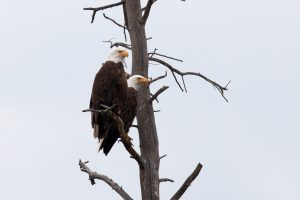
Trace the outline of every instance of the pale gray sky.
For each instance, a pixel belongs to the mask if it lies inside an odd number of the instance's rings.
[[[300,147],[300,94],[298,77],[300,73],[300,2],[295,0],[254,0],[250,1],[224,0],[178,1],[168,0],[157,2],[153,7],[147,26],[147,36],[154,38],[149,41],[149,49],[159,48],[159,52],[183,59],[184,63],[169,62],[181,70],[200,72],[223,84],[233,80],[226,95],[230,102],[226,103],[212,86],[197,77],[186,77],[188,93],[181,93],[172,76],[157,83],[151,88],[153,92],[162,85],[169,85],[170,89],[160,96],[160,103],[153,106],[163,111],[156,114],[161,154],[169,154],[161,163],[160,176],[174,179],[176,183],[161,183],[161,199],[169,199],[200,161],[204,166],[202,172],[185,194],[182,199],[271,200],[300,200],[300,161],[299,157]],[[88,107],[93,79],[101,64],[107,58],[108,46],[100,41],[112,38],[123,42],[122,30],[102,18],[102,14],[98,13],[94,24],[90,24],[91,12],[83,11],[83,7],[100,6],[113,1],[67,0],[38,1],[34,0],[22,1],[2,0],[0,10],[0,63],[1,71],[0,86],[1,132],[0,149],[0,177],[1,199],[59,200],[68,199],[120,199],[118,195],[104,183],[100,182],[93,186],[89,183],[87,175],[80,172],[78,165],[79,158],[90,161],[89,167],[113,178],[135,199],[140,199],[139,181],[137,164],[133,161],[120,143],[116,144],[108,157],[97,151],[97,147],[92,137],[89,114],[80,111]],[[152,65],[150,75],[157,76],[163,74],[165,70],[162,66]],[[112,17],[121,20],[121,8],[114,8],[105,12]],[[133,129],[130,134],[135,138],[135,147],[138,147],[137,133]]]

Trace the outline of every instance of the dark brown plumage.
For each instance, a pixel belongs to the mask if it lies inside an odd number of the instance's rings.
[[[96,75],[93,86],[91,98],[90,103],[90,108],[98,110],[105,109],[100,105],[103,104],[108,106],[117,105],[113,110],[114,113],[118,115],[121,113],[121,108],[122,108],[127,96],[127,83],[126,76],[123,65],[121,62],[116,63],[112,61],[106,61]],[[99,139],[100,145],[99,151],[104,147],[104,153],[107,155],[112,146],[110,140],[114,141],[117,136],[119,135],[114,123],[112,121],[106,114],[92,113],[91,122],[94,129],[94,137]],[[109,144],[109,147],[106,146]]]
[[[124,103],[119,116],[123,122],[124,126],[124,130],[127,135],[133,122],[137,112],[138,100],[138,89],[144,84],[148,83],[148,79],[143,77],[139,75],[135,75],[130,77],[127,81],[128,84],[126,101]],[[106,155],[110,150],[119,137],[119,133],[116,126],[112,126],[109,131],[109,138],[103,141],[104,151]]]
[[[136,115],[137,109],[137,90],[135,90],[135,89],[131,87],[127,89],[127,97],[125,102],[121,110],[121,112],[119,116],[122,120],[123,121],[125,133],[128,133]],[[109,137],[103,141],[102,145],[103,147],[103,152],[107,155],[119,137],[119,132],[116,125],[112,125],[114,126],[111,126],[108,132]]]
[[[127,134],[133,122],[137,112],[138,99],[138,94],[137,90],[131,87],[130,86],[127,90],[127,97],[122,110],[121,111],[120,116],[124,124],[124,129]]]

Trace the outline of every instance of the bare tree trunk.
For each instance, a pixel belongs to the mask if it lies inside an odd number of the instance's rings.
[[[157,0],[148,0],[146,5],[142,10],[140,0],[122,0],[119,2],[99,7],[89,7],[83,9],[92,11],[92,18],[91,23],[93,23],[97,12],[110,8],[123,5],[123,11],[125,24],[124,26],[103,14],[103,17],[113,22],[118,26],[123,28],[125,39],[126,42],[126,29],[130,35],[131,44],[119,42],[114,43],[110,40],[111,47],[116,46],[122,46],[132,50],[132,75],[137,74],[148,77],[148,64],[149,60],[153,61],[170,70],[177,84],[182,92],[188,92],[185,85],[184,76],[190,75],[200,77],[214,86],[220,93],[223,98],[228,101],[223,93],[228,90],[229,81],[224,87],[200,73],[192,72],[182,72],[165,61],[155,56],[159,56],[165,58],[182,62],[182,60],[161,54],[156,52],[156,49],[148,55],[145,27],[152,6]],[[130,139],[125,133],[122,120],[114,115],[110,111],[106,111],[115,121],[118,125],[120,137],[127,151],[137,162],[139,166],[142,200],[160,200],[159,189],[159,183],[168,181],[173,182],[173,180],[166,178],[159,179],[159,166],[160,162],[158,138],[156,129],[154,113],[152,105],[152,101],[156,99],[158,95],[168,89],[168,86],[162,86],[150,99],[150,94],[149,87],[144,87],[139,90],[137,119],[138,125],[140,145],[141,155],[136,152],[132,146]],[[87,162],[82,162],[81,159],[79,163],[81,171],[87,173],[92,184],[95,184],[95,179],[101,180],[105,182],[110,186],[124,199],[128,200],[133,199],[119,185],[107,176],[92,171],[86,166]],[[199,162],[194,171],[185,181],[171,199],[176,200],[180,199],[185,192],[198,175],[202,167]],[[102,110],[85,109],[84,112],[105,112]],[[155,78],[151,82],[167,77],[167,72],[165,75]],[[182,84],[178,81],[177,76],[181,76]]]
[[[145,163],[143,168],[140,167],[140,179],[142,198],[144,200],[159,200],[159,146],[152,103],[149,103],[150,93],[149,88],[142,88],[139,93],[139,104],[137,116],[141,152],[141,156]],[[131,0],[126,2],[127,18],[132,50],[132,74],[139,74],[148,77],[148,59],[147,44],[144,24],[142,22],[142,12],[140,0]]]

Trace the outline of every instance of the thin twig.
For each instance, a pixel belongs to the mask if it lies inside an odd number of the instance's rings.
[[[167,154],[164,154],[162,157],[161,155],[159,159],[161,159],[167,156]]]
[[[152,58],[154,54],[155,55],[167,58],[173,60],[181,62],[183,62],[183,60],[176,58],[172,57],[162,54],[154,52],[151,52],[147,54],[150,55],[151,55]]]
[[[174,182],[174,180],[167,178],[161,178],[160,177],[159,182]]]
[[[176,200],[180,199],[180,198],[185,192],[188,188],[198,175],[200,172],[202,168],[202,166],[199,162],[197,166],[191,175],[187,178],[183,184],[179,189],[173,196],[170,200]]]
[[[121,46],[127,49],[131,50],[131,46],[132,45],[121,42],[116,42],[114,43],[110,40],[106,40],[108,41],[101,41],[105,43],[110,43],[110,48],[115,47]]]
[[[105,18],[111,21],[116,25],[124,29],[128,30],[128,28],[120,24],[113,19],[105,15],[105,13],[103,13],[104,18]]]
[[[80,170],[87,173],[89,175],[89,179],[94,186],[95,182],[95,179],[101,180],[108,184],[111,188],[117,192],[124,200],[133,200],[124,190],[121,186],[112,180],[112,179],[105,175],[101,174],[98,173],[91,170],[90,169],[86,164],[88,162],[82,162],[80,159],[79,162]]]
[[[156,97],[155,99],[158,104],[159,102],[159,101]],[[150,91],[150,97],[153,97],[153,95]]]
[[[138,125],[132,125],[130,126],[138,129]]]
[[[111,106],[110,107],[105,105],[101,104],[102,107],[106,109],[101,110],[91,109],[86,109],[81,111],[84,112],[92,112],[103,113],[107,113],[113,109],[116,105],[117,104],[114,104]]]
[[[168,86],[164,86],[162,87],[149,99],[149,103],[152,103],[153,101],[153,100],[157,99],[158,96],[167,89],[170,87]]]
[[[150,80],[148,84],[150,85],[150,84],[154,83],[154,82],[164,78],[167,76],[167,72],[166,70],[165,75],[160,76],[156,78]]]
[[[83,8],[83,10],[89,10],[93,11],[91,23],[93,23],[95,18],[96,13],[99,11],[103,10],[117,6],[124,4],[124,2],[120,2],[116,3],[100,7],[94,8],[93,7]]]
[[[183,93],[183,91],[184,91],[182,87],[181,86],[181,85],[178,80],[176,76],[174,71],[171,70],[173,76],[177,84]]]
[[[105,18],[111,21],[116,25],[122,28],[123,30],[124,38],[126,42],[127,40],[126,29],[128,32],[128,28],[124,25],[124,26],[120,24],[113,19],[105,15],[105,13],[103,13],[104,18]]]
[[[152,53],[149,53],[147,54],[151,57],[153,57],[153,56],[156,52],[158,49],[156,47]]]
[[[186,86],[185,83],[184,78],[185,77],[181,76],[184,87],[186,94],[187,92]]]
[[[124,26],[128,28],[128,22],[127,15],[126,4],[125,6],[126,0],[122,0],[120,1],[124,2],[123,7],[124,21],[125,26],[124,24]]]
[[[116,42],[112,44],[111,48],[115,46],[116,47],[121,46],[127,49],[131,50],[131,45],[129,44],[124,43],[120,42]]]
[[[157,63],[149,62],[149,66],[150,65],[156,66],[160,64]]]
[[[149,57],[149,60],[159,63],[163,65],[169,69],[172,73],[175,80],[182,91],[184,91],[177,79],[174,73],[175,73],[181,76],[182,77],[186,75],[192,75],[201,77],[201,78],[210,83],[218,90],[223,98],[228,102],[227,98],[224,96],[224,92],[229,89],[227,87],[231,81],[228,82],[225,87],[224,87],[212,80],[208,78],[200,73],[192,72],[182,72],[172,66],[166,62],[160,59],[152,57]],[[185,89],[186,91],[185,82],[184,84],[184,79],[182,78]]]
[[[123,31],[125,42],[127,42],[127,41],[126,28],[127,30],[129,29],[125,27],[127,26],[126,25],[125,23],[124,25],[123,28],[124,26]]]

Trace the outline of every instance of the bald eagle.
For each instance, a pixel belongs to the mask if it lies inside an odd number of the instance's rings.
[[[111,106],[116,105],[112,111],[116,114],[119,115],[127,96],[127,85],[126,74],[124,70],[123,62],[125,57],[128,57],[128,53],[125,49],[117,48],[113,49],[109,56],[107,61],[105,62],[96,75],[94,80],[90,102],[90,108],[98,110],[104,109],[102,105]],[[101,150],[103,147],[102,142],[110,137],[109,131],[113,124],[110,119],[106,114],[100,113],[96,113],[92,112],[91,117],[91,123],[94,130],[94,137],[99,141]]]
[[[148,83],[148,79],[142,76],[138,75],[132,75],[127,81],[128,86],[127,91],[127,97],[125,102],[124,103],[119,116],[122,120],[124,124],[124,127],[125,133],[128,133],[131,126],[135,117],[137,112],[138,98],[138,91],[142,85],[144,85]],[[99,149],[103,149],[104,153],[107,155],[116,141],[117,141],[119,137],[119,133],[117,127],[118,126],[112,126],[109,131],[108,136],[103,142]]]
[[[121,111],[120,116],[124,124],[124,129],[126,133],[128,133],[131,126],[135,117],[137,112],[138,98],[138,90],[142,87],[140,86],[145,85],[148,83],[148,79],[142,76],[138,75],[132,75],[127,81],[128,86],[127,93],[127,97],[122,110]]]

